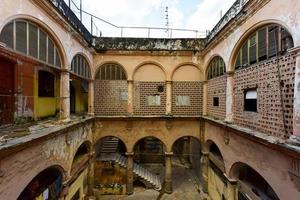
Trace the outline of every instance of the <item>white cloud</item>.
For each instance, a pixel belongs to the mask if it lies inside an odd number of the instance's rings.
[[[186,23],[186,27],[191,29],[195,29],[203,31],[212,29],[220,19],[221,11],[222,9],[223,16],[235,1],[236,0],[204,0],[196,7],[198,8],[196,12],[189,17]]]

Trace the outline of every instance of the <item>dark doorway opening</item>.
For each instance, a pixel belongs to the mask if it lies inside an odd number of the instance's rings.
[[[71,113],[75,113],[76,111],[76,93],[75,88],[72,83],[71,81],[70,84],[70,111]]]

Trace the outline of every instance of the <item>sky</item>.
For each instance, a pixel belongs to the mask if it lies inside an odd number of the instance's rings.
[[[82,0],[82,9],[107,21],[118,26],[127,26],[134,27],[138,26],[149,27],[166,27],[167,22],[165,8],[168,7],[168,14],[169,28],[174,28],[198,30],[202,33],[213,28],[220,19],[222,14],[225,14],[235,0]],[[94,20],[94,23],[98,28],[101,32],[103,36],[121,36],[121,29],[115,28],[98,20]],[[147,37],[148,33],[148,29],[123,29],[123,36],[128,36]],[[169,37],[171,33],[164,30],[162,31],[150,30],[150,37]],[[172,37],[194,37],[195,33],[194,32],[172,31]],[[90,28],[90,17],[83,15],[83,20],[89,30]],[[80,0],[72,0],[78,5],[79,5]],[[94,34],[96,34],[96,28],[94,26]]]

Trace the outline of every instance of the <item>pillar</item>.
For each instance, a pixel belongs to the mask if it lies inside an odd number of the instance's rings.
[[[202,112],[203,116],[207,116],[207,107],[208,93],[207,84],[208,86],[208,81],[204,81],[203,84],[203,105]]]
[[[234,73],[233,71],[229,71],[228,73],[227,71],[227,79],[226,96],[226,116],[225,121],[229,123],[231,123],[233,122],[234,108],[233,102],[234,94]]]
[[[60,77],[60,119],[63,121],[68,121],[70,118],[70,88],[69,84],[70,86],[69,80],[70,82],[69,73],[67,70],[65,70],[61,72]]]
[[[128,100],[127,111],[129,115],[133,115],[133,80],[128,80]]]
[[[201,166],[202,170],[203,186],[203,191],[206,193],[208,193],[208,175],[209,159],[209,152],[204,150],[203,152],[202,150]]]
[[[172,111],[172,81],[166,81],[166,115],[171,115]]]
[[[165,152],[165,175],[164,188],[166,193],[171,194],[172,192],[172,160],[173,152]]]
[[[93,194],[94,184],[94,170],[95,156],[95,152],[92,152],[90,155],[88,170],[88,194],[86,194],[90,197],[91,197],[95,194]]]
[[[133,194],[133,157],[134,153],[132,152],[126,152],[127,160],[127,177],[126,190],[126,194],[129,195]]]
[[[94,82],[93,80],[89,80],[89,84],[88,97],[88,114],[92,116],[94,116]]]
[[[226,199],[231,200],[238,200],[238,185],[236,180],[232,179],[227,179],[227,186],[226,191],[227,189],[226,193],[226,197],[227,195]]]

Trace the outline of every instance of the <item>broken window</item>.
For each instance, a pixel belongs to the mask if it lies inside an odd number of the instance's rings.
[[[148,106],[160,106],[161,104],[161,97],[158,95],[151,95],[153,96],[148,96],[147,98],[147,102]]]
[[[246,90],[245,93],[244,106],[244,110],[247,111],[257,112],[257,90],[255,89],[248,89],[250,90]]]
[[[47,71],[40,70],[38,73],[38,96],[41,97],[54,97],[55,85],[55,79],[53,74]]]
[[[219,97],[213,97],[213,106],[218,107],[219,105]]]
[[[190,96],[176,96],[176,106],[190,106]]]
[[[103,80],[127,80],[125,71],[122,66],[119,65],[114,63],[108,63],[101,66],[101,67],[96,75],[96,79]]]
[[[225,73],[226,70],[224,61],[223,60],[220,56],[217,56],[213,58],[209,65],[207,71],[208,69],[207,74],[208,72],[207,77],[208,80],[216,77],[221,76]]]
[[[251,34],[249,38],[245,41],[238,53],[235,64],[235,68],[238,69],[241,67],[245,67],[252,64],[268,59],[283,53],[287,51],[287,49],[294,47],[293,39],[289,33],[286,29],[278,25],[271,24],[267,26],[263,27]]]

